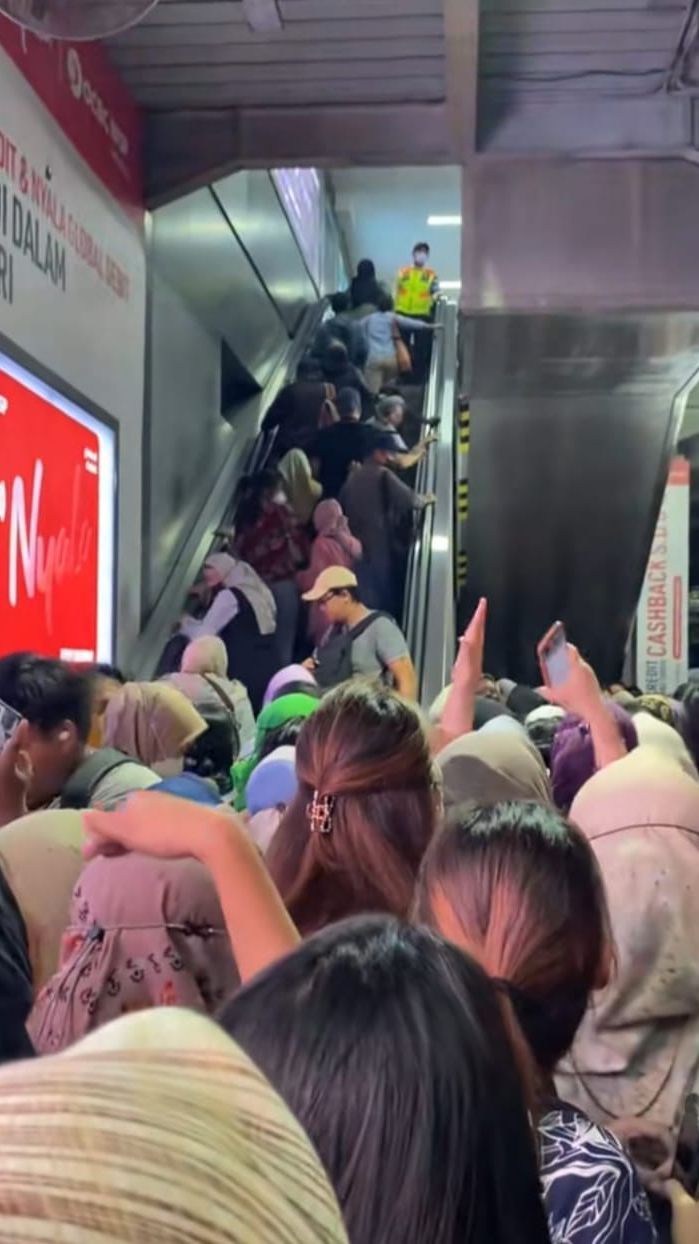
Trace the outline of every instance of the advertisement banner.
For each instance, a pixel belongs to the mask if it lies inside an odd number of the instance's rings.
[[[114,433],[0,353],[0,641],[0,654],[24,649],[76,661],[108,660],[112,651],[112,587],[114,544]]]
[[[143,198],[142,169],[142,132],[140,114],[99,42],[89,42],[73,45],[68,42],[42,39],[22,29],[5,17],[0,16],[0,46],[14,62],[60,128],[92,170],[121,205],[130,210],[142,210]]]
[[[688,632],[690,463],[682,457],[676,457],[673,461],[654,537],[639,604],[637,623],[637,682],[644,691],[670,694],[686,680],[688,669]]]

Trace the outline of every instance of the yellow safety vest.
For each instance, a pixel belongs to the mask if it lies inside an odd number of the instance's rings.
[[[426,317],[430,315],[434,304],[434,297],[432,293],[432,287],[437,278],[436,271],[428,267],[420,268],[413,266],[406,266],[399,271],[397,281],[395,304],[395,311],[410,316],[421,316]]]

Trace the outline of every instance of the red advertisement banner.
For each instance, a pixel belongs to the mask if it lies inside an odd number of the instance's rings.
[[[142,162],[142,130],[140,113],[99,43],[74,44],[43,40],[25,31],[5,17],[0,16],[0,46],[12,60],[75,148],[116,200],[131,212],[143,207]]]
[[[98,596],[100,443],[96,434],[0,366],[0,654],[29,649],[47,655],[90,660],[98,651]]]

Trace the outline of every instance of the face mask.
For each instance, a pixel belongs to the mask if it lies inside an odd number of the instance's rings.
[[[419,251],[414,253],[413,258],[415,267],[421,268],[425,266],[427,259],[426,253]]]

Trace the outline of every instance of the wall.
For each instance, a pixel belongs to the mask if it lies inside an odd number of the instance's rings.
[[[141,448],[145,306],[145,257],[139,212],[132,199],[129,208],[77,151],[84,137],[83,152],[95,152],[94,166],[109,178],[114,170],[113,152],[103,149],[110,137],[98,123],[82,95],[86,65],[93,77],[100,64],[90,52],[34,43],[29,45],[3,21],[0,37],[12,54],[0,49],[0,75],[3,103],[0,144],[0,333],[54,375],[56,383],[97,406],[117,423],[119,435],[119,491],[117,607],[120,652],[126,652],[139,624],[139,551],[141,531]],[[46,98],[54,87],[50,113],[26,80],[33,75]],[[72,132],[69,139],[54,119],[51,112],[66,118]],[[72,77],[66,83],[57,72],[67,64]]]

